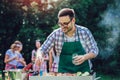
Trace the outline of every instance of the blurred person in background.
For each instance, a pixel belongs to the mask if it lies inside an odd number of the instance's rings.
[[[59,62],[58,64],[59,60],[59,56],[57,56],[56,52],[54,47],[50,50],[49,55],[49,72],[52,73],[53,73],[53,75],[57,76],[58,70],[58,66]]]
[[[41,43],[39,39],[35,41],[35,49],[32,50],[32,53],[31,60],[33,64],[33,71],[39,71],[39,67],[40,63],[39,61],[36,62],[36,66],[35,64],[35,60],[37,55],[36,53],[38,49],[39,47],[40,49]]]
[[[43,71],[43,72],[47,72],[47,61],[49,60],[48,55],[49,54],[44,55],[43,58],[43,62],[41,62],[38,60],[35,62],[37,54],[37,50],[41,47],[41,43],[40,40],[36,40],[35,45],[36,47],[37,48],[32,51],[32,55],[31,59],[34,64],[33,67],[33,71],[37,72],[35,71],[39,72],[42,67]]]
[[[23,69],[26,65],[26,63],[21,53],[23,46],[23,44],[19,41],[18,40],[14,42],[16,45],[20,46],[20,48],[18,48],[17,52],[18,56],[18,60],[17,69]]]
[[[19,51],[17,50],[21,47],[18,45],[13,43],[10,48],[10,49],[7,50],[5,54],[5,57],[4,61],[6,65],[5,66],[5,70],[13,69],[17,69],[18,59],[18,53],[15,51]]]

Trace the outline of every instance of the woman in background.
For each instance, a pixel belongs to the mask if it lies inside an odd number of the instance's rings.
[[[49,54],[45,54],[42,59],[44,60],[42,62],[38,61],[40,60],[36,61],[36,64],[35,62],[37,54],[37,51],[41,46],[40,40],[36,40],[35,45],[36,47],[37,48],[32,51],[32,55],[31,59],[34,64],[33,67],[33,71],[37,72],[35,71],[39,72],[41,68],[43,71],[43,72],[47,72],[47,61],[49,60],[48,55]]]
[[[31,60],[33,64],[33,71],[39,71],[39,65],[40,65],[39,61],[36,62],[36,66],[35,63],[35,61],[37,54],[36,54],[38,49],[39,49],[41,45],[40,40],[36,40],[35,43],[35,49],[32,50],[32,53]]]
[[[13,69],[17,69],[18,59],[18,55],[16,51],[21,47],[16,44],[12,44],[10,48],[10,49],[7,50],[5,54],[5,58],[4,61],[6,65],[5,66],[5,70]]]
[[[17,50],[18,58],[17,70],[18,69],[23,69],[26,65],[26,63],[21,53],[23,46],[21,42],[17,40],[18,41],[13,42],[17,45],[21,47]]]

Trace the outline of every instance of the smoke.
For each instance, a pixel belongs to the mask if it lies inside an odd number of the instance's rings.
[[[104,12],[105,13],[100,16],[103,18],[101,22],[100,21],[99,26],[103,27],[101,26],[103,26],[111,31],[107,32],[108,34],[109,32],[108,36],[107,41],[106,45],[107,44],[106,48],[103,49],[99,52],[101,53],[100,56],[101,54],[103,58],[107,58],[114,53],[114,49],[116,46],[118,42],[118,40],[120,33],[120,3],[119,5],[120,1],[120,0],[115,0],[115,3],[112,4],[108,6],[108,9]]]

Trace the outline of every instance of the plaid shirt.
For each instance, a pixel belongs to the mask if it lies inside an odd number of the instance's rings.
[[[86,28],[82,26],[76,25],[76,31],[74,37],[76,41],[80,40],[81,43],[86,52],[86,53],[90,53],[91,52],[95,54],[96,56],[98,53],[98,49],[97,44],[92,35],[90,31]],[[66,35],[62,32],[61,28],[59,28],[55,30],[47,37],[47,39],[43,44],[40,49],[43,53],[48,53],[53,46],[54,44],[55,46],[55,48],[57,55],[60,55],[62,48],[64,42],[66,41],[67,43],[67,40],[65,36],[62,35]]]

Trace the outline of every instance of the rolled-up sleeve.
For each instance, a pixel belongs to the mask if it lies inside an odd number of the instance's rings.
[[[88,53],[93,53],[97,56],[99,51],[98,48],[97,44],[93,36],[90,31],[86,28],[86,35],[85,33],[86,37],[85,38],[87,50]]]
[[[40,50],[44,53],[48,53],[52,47],[54,43],[55,37],[55,36],[54,32],[50,34],[47,38],[45,42],[44,42],[40,48]]]

